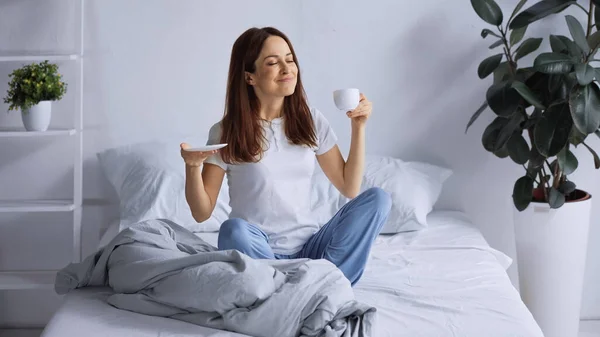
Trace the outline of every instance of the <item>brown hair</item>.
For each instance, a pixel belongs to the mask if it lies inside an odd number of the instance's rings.
[[[316,146],[316,137],[312,117],[310,113],[300,75],[300,71],[295,52],[289,39],[280,31],[272,27],[252,28],[245,31],[235,42],[232,49],[227,86],[224,116],[221,122],[221,143],[229,143],[220,153],[225,163],[254,162],[260,160],[266,140],[259,117],[260,103],[251,85],[247,84],[245,77],[245,72],[255,73],[255,63],[267,38],[271,36],[278,36],[284,39],[288,45],[298,68],[297,83],[293,94],[284,98],[283,115],[286,136],[289,142],[296,145]]]

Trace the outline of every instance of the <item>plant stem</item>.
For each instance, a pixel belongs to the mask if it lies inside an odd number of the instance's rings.
[[[551,165],[546,159],[545,162],[547,164],[549,169],[552,174],[552,187],[557,188],[558,188],[560,181],[561,176],[562,174],[562,170],[560,170],[560,166],[557,160],[553,173]]]
[[[591,9],[589,13],[583,6],[576,2],[576,3],[573,4],[581,8],[585,13],[589,15],[589,14],[591,11]]]
[[[549,199],[548,195],[548,191],[550,187],[549,182],[544,178],[548,175],[543,165],[542,166],[542,171],[543,177],[541,178],[543,183],[548,187],[543,189],[545,198],[545,200],[547,200]]]
[[[586,37],[589,37],[591,33],[592,25],[592,15],[594,7],[593,1],[591,0],[590,0],[589,7],[589,12],[587,12],[588,17],[588,21]],[[574,3],[578,5],[580,4]],[[585,9],[584,10],[585,12]]]
[[[510,47],[506,38],[506,34],[504,30],[503,30],[501,26],[498,26],[498,28],[501,34],[502,34],[502,38],[505,46],[504,51],[507,58],[509,62],[509,69],[512,75],[515,75],[515,69],[516,65],[513,60],[511,53]]]
[[[525,165],[524,164],[522,165],[527,174],[529,175],[530,172],[529,171]],[[540,184],[540,183],[536,178],[536,176],[534,176],[533,179],[535,183]]]
[[[553,182],[552,187],[554,188],[558,188],[559,185],[562,172],[562,171],[559,170],[560,166],[558,162],[559,161],[557,161],[554,172],[553,178]]]
[[[586,62],[590,62],[587,59],[590,57],[594,56],[600,47],[600,44],[594,48],[590,53],[587,57],[586,55]],[[596,59],[594,59],[592,60],[599,61],[600,61],[600,60]]]

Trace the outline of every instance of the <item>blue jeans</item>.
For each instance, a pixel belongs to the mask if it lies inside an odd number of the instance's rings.
[[[391,207],[391,198],[386,192],[379,188],[370,188],[351,200],[336,213],[332,219],[328,222],[306,242],[301,251],[292,255],[286,255],[274,254],[269,246],[266,234],[256,226],[241,219],[235,218],[225,221],[220,228],[218,240],[218,250],[224,250],[235,249],[253,258],[262,259],[289,259],[296,258],[325,259],[336,265],[344,274],[353,285],[361,278],[372,244],[386,221]]]

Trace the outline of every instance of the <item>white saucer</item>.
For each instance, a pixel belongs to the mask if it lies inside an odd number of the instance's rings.
[[[226,144],[215,144],[213,145],[209,145],[191,148],[185,149],[185,151],[196,152],[203,152],[216,150],[224,147],[228,145]]]

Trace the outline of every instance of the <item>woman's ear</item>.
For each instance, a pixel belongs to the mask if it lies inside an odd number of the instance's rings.
[[[250,85],[254,85],[255,83],[253,76],[254,75],[248,72],[245,72],[245,79],[246,83]]]

